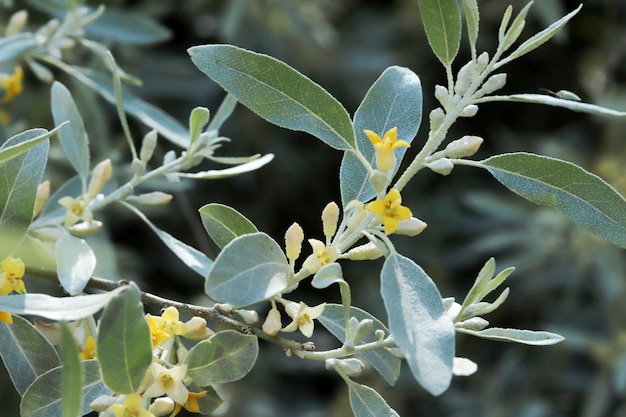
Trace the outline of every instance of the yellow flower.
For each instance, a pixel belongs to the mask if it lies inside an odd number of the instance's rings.
[[[80,353],[80,359],[83,360],[95,359],[96,357],[96,341],[93,336],[88,336],[85,341],[83,350]]]
[[[381,216],[384,227],[385,234],[389,235],[397,230],[400,220],[409,220],[412,216],[410,209],[401,205],[402,201],[400,193],[395,189],[392,188],[383,200],[376,200],[367,204],[366,209]]]
[[[64,223],[66,227],[72,226],[81,220],[87,222],[91,222],[93,219],[93,213],[87,207],[89,202],[82,197],[75,198],[68,196],[66,196],[59,199],[58,203],[67,209],[64,220]]]
[[[0,264],[0,295],[6,295],[13,291],[22,294],[26,293],[25,285],[22,279],[25,273],[25,266],[23,262],[20,258],[12,258],[11,256],[7,256]]]
[[[187,411],[195,413],[200,413],[200,407],[197,401],[199,397],[200,398],[204,397],[207,393],[207,391],[201,391],[203,392],[195,393],[191,392],[188,394],[187,401],[182,405],[177,402],[173,412],[169,417],[175,417],[181,410],[184,407]]]
[[[21,67],[17,66],[12,75],[4,74],[0,74],[0,87],[5,91],[3,101],[8,102],[18,95],[22,92],[23,71]]]
[[[141,399],[140,394],[132,393],[127,395],[125,399],[123,404],[115,404],[109,407],[109,410],[113,412],[116,417],[154,417],[154,415],[143,408],[141,404]]]
[[[187,387],[183,384],[183,380],[186,376],[187,372],[187,365],[185,364],[168,369],[155,362],[150,365],[149,370],[152,376],[153,380],[152,384],[148,387],[144,393],[147,397],[154,398],[159,397],[164,394],[168,396],[177,403],[185,404],[189,393]]]
[[[151,316],[149,313],[145,316],[151,318],[155,324],[156,328],[165,332],[171,335],[182,335],[187,332],[187,328],[184,323],[179,320],[179,314],[178,310],[174,307],[171,306],[163,310],[161,317],[155,316]]]
[[[312,336],[314,329],[314,324],[313,320],[319,317],[322,313],[325,307],[325,303],[312,307],[307,306],[304,302],[297,303],[293,302],[288,302],[285,306],[285,311],[294,321],[281,330],[285,332],[292,332],[299,329],[304,336],[308,338]]]
[[[307,270],[312,274],[317,273],[322,267],[335,261],[341,255],[338,249],[334,247],[328,247],[321,241],[314,239],[308,239],[314,253],[308,256],[303,263],[302,268]]]
[[[370,130],[364,130],[364,132],[373,144],[376,152],[376,160],[377,168],[382,171],[387,171],[392,170],[395,166],[395,159],[394,150],[399,147],[408,147],[411,145],[406,141],[397,139],[397,127],[394,127],[385,133],[382,138],[377,134]]]
[[[3,322],[9,324],[13,324],[13,320],[11,314],[6,312],[0,312],[0,322]]]

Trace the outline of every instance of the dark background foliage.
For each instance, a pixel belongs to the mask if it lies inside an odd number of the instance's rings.
[[[508,281],[512,294],[501,309],[487,317],[494,326],[561,331],[568,339],[559,345],[541,348],[491,342],[458,335],[457,354],[478,362],[479,372],[468,378],[455,378],[449,391],[435,399],[423,391],[405,369],[395,387],[390,387],[375,373],[366,373],[359,380],[376,388],[402,416],[457,417],[575,417],[626,416],[626,293],[624,252],[595,238],[555,212],[534,206],[511,194],[483,172],[459,166],[447,177],[424,171],[403,191],[406,204],[430,226],[418,238],[394,238],[403,253],[418,262],[436,282],[443,295],[462,299],[483,263],[493,255],[500,270],[510,266],[518,268]],[[430,51],[420,21],[417,0],[275,0],[185,1],[169,2],[110,0],[105,5],[138,11],[154,18],[172,31],[171,40],[155,46],[133,47],[110,45],[122,67],[145,82],[137,93],[185,122],[192,108],[201,104],[215,111],[224,93],[192,65],[185,51],[190,46],[209,43],[230,43],[277,57],[304,73],[333,93],[352,114],[372,82],[388,65],[408,66],[422,78],[425,115],[434,107],[433,88],[445,81],[442,67]],[[158,226],[214,257],[217,252],[200,225],[197,209],[208,202],[220,202],[236,208],[278,241],[294,220],[301,224],[307,237],[321,237],[320,211],[330,201],[340,201],[337,179],[341,155],[305,134],[278,129],[239,106],[221,133],[233,140],[222,148],[222,155],[276,154],[273,163],[249,175],[216,181],[188,183],[167,208],[151,210],[148,214]],[[509,79],[503,93],[538,92],[542,89],[574,91],[586,101],[626,110],[626,3],[622,0],[587,0],[580,14],[550,43],[505,67]],[[562,110],[523,104],[485,104],[474,119],[460,121],[450,134],[451,140],[468,133],[482,136],[486,141],[476,158],[512,151],[536,152],[576,162],[626,192],[624,120],[592,117]],[[229,403],[222,412],[227,416],[350,416],[347,391],[338,377],[318,364],[287,357],[275,346],[262,344],[258,364],[245,380],[220,388]],[[142,289],[186,301],[205,303],[202,281],[168,252],[141,222],[113,208],[104,214],[116,249],[99,273],[106,277],[138,280]],[[111,155],[119,163],[129,160],[114,109],[77,85],[70,84],[83,106],[96,162]],[[27,127],[39,125],[50,127],[49,87],[28,76],[26,90],[8,109],[15,120]],[[384,319],[385,315],[378,289],[379,262],[347,266],[346,277],[352,286],[355,304]],[[523,36],[529,36],[579,5],[571,0],[538,0],[530,11]],[[481,15],[479,50],[494,51],[499,23],[508,1],[479,0]],[[58,152],[52,152],[49,176],[57,187],[70,172]],[[14,407],[18,402],[9,381],[2,384],[0,400]],[[331,292],[322,294],[304,290],[300,295],[311,303],[338,296]],[[319,348],[333,346],[333,339],[320,330],[314,337]],[[422,128],[407,156],[415,155],[427,132]],[[455,69],[468,59],[467,43],[463,43]],[[87,65],[89,57],[78,53],[68,59]],[[137,139],[147,130],[140,123],[132,123]],[[40,283],[34,278],[26,283],[32,293]],[[37,23],[46,17],[33,12],[30,20]],[[526,3],[511,0],[517,13]],[[163,140],[160,155],[171,147]]]

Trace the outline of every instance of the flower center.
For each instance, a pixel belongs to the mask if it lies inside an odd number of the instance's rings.
[[[174,387],[175,383],[174,379],[168,374],[164,373],[163,373],[159,375],[159,379],[160,383],[165,390],[168,390]]]

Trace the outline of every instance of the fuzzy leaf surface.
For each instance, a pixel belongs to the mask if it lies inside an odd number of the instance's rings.
[[[372,388],[355,382],[351,380],[346,380],[349,390],[349,399],[351,407],[355,417],[400,417],[397,412],[390,407],[380,395]]]
[[[62,417],[75,417],[79,416],[82,403],[83,377],[83,370],[81,364],[79,355],[80,353],[77,342],[72,332],[69,328],[66,322],[61,322],[61,359],[62,363],[61,374],[62,398]]]
[[[557,334],[545,331],[535,331],[518,329],[500,328],[490,328],[478,331],[465,329],[458,329],[458,331],[486,339],[500,341],[522,343],[522,344],[542,346],[555,344],[564,340],[564,337]]]
[[[62,287],[71,295],[76,295],[81,293],[91,278],[96,266],[96,257],[93,251],[87,242],[83,239],[74,236],[68,233],[64,233],[55,244],[55,258],[57,265],[57,274]]]
[[[421,16],[430,46],[434,53],[445,67],[451,64],[459,50],[461,37],[461,17],[460,8],[457,0],[418,0]]]
[[[211,203],[200,208],[199,211],[204,228],[213,241],[222,249],[232,240],[237,237],[242,235],[259,232],[258,230],[250,220],[234,209],[225,205],[216,203]]]

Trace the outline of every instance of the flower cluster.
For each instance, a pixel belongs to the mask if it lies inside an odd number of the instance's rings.
[[[8,255],[0,264],[0,297],[15,292],[21,294],[27,293],[22,279],[25,273],[25,266],[23,262],[20,258],[14,258]],[[9,324],[13,324],[13,319],[10,313],[4,312],[0,312],[0,321]]]

